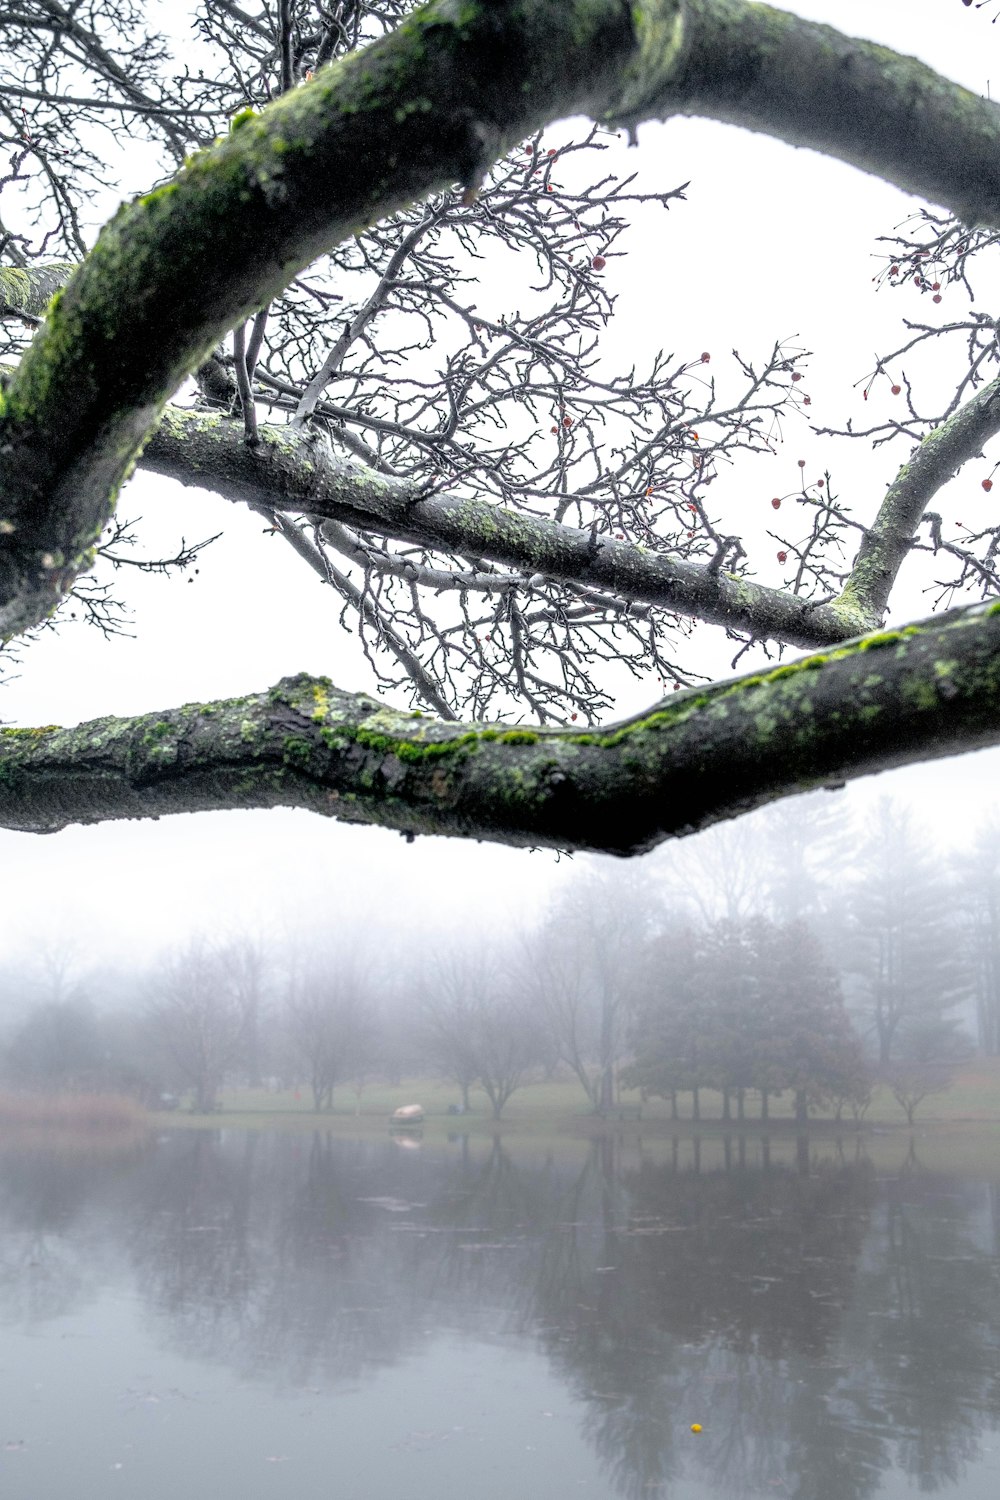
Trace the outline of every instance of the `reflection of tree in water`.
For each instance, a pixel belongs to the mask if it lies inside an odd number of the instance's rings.
[[[731,1170],[697,1172],[645,1161],[617,1183],[627,1205],[603,1217],[603,1240],[581,1257],[578,1246],[559,1248],[560,1265],[545,1277],[547,1343],[553,1358],[591,1409],[588,1430],[619,1492],[634,1497],[669,1491],[671,1479],[696,1463],[704,1467],[720,1495],[752,1494],[786,1485],[789,1458],[797,1446],[796,1426],[812,1407],[807,1388],[789,1386],[789,1370],[799,1363],[826,1392],[838,1382],[838,1368],[828,1354],[852,1287],[875,1182],[868,1167],[829,1167],[808,1175],[782,1168],[764,1172],[733,1169],[733,1153],[723,1152]],[[868,1439],[856,1444],[837,1430],[837,1484],[828,1486],[828,1454],[803,1479],[803,1495],[867,1496],[879,1481]],[[589,1170],[605,1175],[607,1165],[596,1151]],[[689,1431],[691,1421],[702,1421],[705,1431],[696,1441]],[[823,1423],[813,1423],[820,1452]]]
[[[894,1463],[927,1489],[961,1481],[966,1463],[980,1456],[983,1411],[1000,1411],[1000,1239],[996,1211],[997,1189],[917,1171],[904,1172],[889,1188],[872,1221],[876,1252],[868,1258],[850,1321],[843,1330],[842,1343],[851,1350],[850,1390],[859,1410],[874,1406]]]
[[[698,1467],[719,1496],[783,1493],[811,1500],[861,1500],[879,1490],[885,1470],[898,1466],[926,1489],[960,1481],[967,1462],[979,1456],[982,1429],[1000,1394],[1000,1206],[997,1188],[928,1177],[912,1166],[880,1196],[870,1163],[831,1163],[811,1170],[733,1171],[734,1153],[722,1152],[729,1170],[695,1171],[649,1162],[614,1181],[629,1202],[625,1213],[607,1213],[607,1193],[598,1182],[588,1190],[603,1209],[585,1217],[590,1240],[548,1244],[539,1313],[549,1354],[589,1409],[586,1428],[618,1492],[633,1497],[669,1492],[672,1479]],[[587,1169],[591,1176],[607,1176],[608,1162],[596,1151]],[[688,1429],[693,1420],[705,1427],[696,1441]],[[603,1234],[592,1240],[598,1216]]]
[[[685,1471],[703,1479],[718,1497],[778,1493],[806,1500],[868,1500],[894,1465],[925,1489],[959,1481],[1000,1398],[1000,1196],[995,1188],[930,1177],[912,1159],[897,1179],[878,1184],[867,1161],[780,1164],[752,1142],[676,1148],[665,1162],[603,1138],[581,1164],[544,1158],[520,1166],[496,1142],[407,1152],[383,1142],[224,1132],[178,1132],[137,1163],[81,1163],[39,1153],[0,1156],[0,1294],[7,1318],[42,1318],[84,1302],[100,1279],[129,1256],[140,1293],[181,1351],[276,1383],[343,1384],[418,1353],[440,1334],[537,1341],[584,1409],[586,1429],[616,1493],[632,1498],[666,1495]]]
[[[253,1132],[243,1133],[230,1149],[222,1149],[219,1132],[192,1131],[181,1134],[154,1156],[133,1208],[127,1238],[132,1258],[141,1270],[141,1284],[154,1310],[168,1317],[172,1337],[228,1359],[238,1346],[233,1320],[243,1317],[257,1291],[262,1271],[261,1256],[269,1240],[266,1227],[270,1193],[260,1191],[255,1166],[260,1136]]]
[[[117,1246],[108,1241],[104,1225],[132,1168],[144,1160],[141,1148],[52,1151],[37,1142],[19,1147],[9,1142],[0,1154],[0,1310],[5,1322],[32,1325],[69,1313],[98,1294],[107,1265],[120,1259]]]
[[[427,1346],[428,1335],[454,1330],[484,1338],[503,1333],[524,1321],[524,1303],[531,1300],[532,1268],[551,1195],[546,1172],[518,1173],[498,1143],[460,1162],[443,1153],[403,1153],[384,1144],[343,1142],[326,1133],[290,1138],[262,1136],[252,1151],[199,1133],[200,1144],[174,1143],[148,1189],[148,1209],[140,1212],[131,1243],[144,1284],[160,1309],[170,1315],[170,1337],[189,1353],[235,1364],[243,1374],[298,1383],[352,1380]]]

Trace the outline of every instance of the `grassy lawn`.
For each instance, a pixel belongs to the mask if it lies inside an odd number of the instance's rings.
[[[348,1086],[335,1095],[333,1112],[315,1114],[308,1089],[272,1093],[262,1089],[234,1089],[223,1092],[221,1114],[197,1118],[182,1108],[170,1116],[171,1122],[261,1126],[318,1126],[348,1133],[384,1133],[388,1115],[402,1104],[421,1103],[426,1113],[426,1133],[490,1134],[496,1127],[486,1095],[478,1089],[471,1093],[472,1113],[460,1118],[448,1114],[448,1105],[461,1102],[456,1086],[423,1077],[392,1085],[378,1080],[366,1085],[359,1099]],[[505,1134],[594,1134],[610,1126],[594,1116],[577,1081],[569,1077],[528,1083],[507,1104],[501,1124]],[[918,1108],[915,1124],[922,1130],[931,1125],[1000,1124],[1000,1059],[979,1059],[957,1073],[948,1091],[928,1097]],[[624,1106],[642,1106],[642,1120],[611,1121],[610,1128],[664,1134],[672,1127],[668,1102],[654,1098],[643,1103],[638,1094],[624,1091],[620,1099]],[[887,1089],[879,1088],[863,1122],[866,1127],[905,1127],[905,1114]],[[701,1129],[710,1134],[720,1133],[721,1096],[708,1089],[701,1092]],[[770,1102],[770,1124],[780,1130],[792,1125],[791,1096]],[[746,1100],[746,1128],[759,1131],[759,1098],[751,1093]],[[833,1113],[812,1115],[811,1126],[821,1129],[833,1127]],[[690,1127],[690,1095],[680,1098],[682,1124]],[[839,1129],[852,1130],[854,1121],[847,1113]]]

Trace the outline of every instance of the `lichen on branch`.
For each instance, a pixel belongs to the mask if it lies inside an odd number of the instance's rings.
[[[473,189],[486,169],[512,142],[560,116],[583,112],[603,122],[694,112],[750,126],[840,157],[984,223],[1000,224],[1000,112],[911,60],[746,0],[562,0],[431,0],[384,39],[319,71],[257,114],[238,114],[228,137],[194,156],[175,178],[121,208],[63,292],[49,304],[47,318],[10,382],[0,417],[0,638],[7,638],[43,620],[92,561],[97,540],[145,438],[173,392],[230,328],[262,306],[318,254],[392,210],[457,181]]]
[[[258,695],[123,719],[102,719],[70,729],[0,730],[0,826],[41,833],[74,824],[214,809],[287,806],[412,834],[433,833],[509,843],[632,854],[792,793],[893,766],[1000,742],[1000,602],[865,637],[765,672],[674,695],[644,714],[597,732],[445,722],[391,708],[363,694],[344,693],[322,678],[295,676]]]
[[[233,501],[340,522],[366,532],[451,553],[468,553],[518,570],[527,584],[533,575],[606,591],[609,598],[646,603],[753,634],[756,638],[812,647],[842,641],[880,618],[837,602],[823,603],[755,583],[752,579],[636,545],[623,537],[599,536],[577,527],[477,499],[428,495],[423,483],[383,475],[351,457],[335,452],[319,433],[276,425],[260,426],[257,447],[244,444],[241,425],[223,417],[170,406],[147,443],[140,464],[186,485],[208,487]]]

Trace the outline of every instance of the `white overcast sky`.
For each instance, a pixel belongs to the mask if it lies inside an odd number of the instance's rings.
[[[70,829],[46,838],[0,831],[0,963],[42,943],[72,946],[92,960],[120,953],[139,960],[198,931],[273,933],[313,926],[330,932],[362,920],[404,934],[419,923],[446,934],[459,924],[498,925],[538,908],[580,862],[452,840],[421,838],[411,845],[385,831],[347,828],[302,812],[222,813]],[[629,356],[655,345],[689,355],[702,349],[760,353],[777,337],[792,337],[815,353],[810,376],[814,417],[839,424],[860,402],[852,386],[892,342],[903,307],[899,297],[873,290],[875,239],[908,215],[913,199],[820,156],[708,122],[678,121],[645,127],[622,165],[651,187],[669,188],[689,179],[688,202],[659,215],[607,274],[620,299],[610,343]],[[129,576],[124,582],[136,638],[106,642],[94,631],[72,626],[47,635],[25,652],[19,678],[0,688],[0,716],[6,723],[71,723],[261,690],[291,672],[327,673],[349,688],[373,686],[356,643],[339,627],[329,594],[258,520],[215,498],[139,473],[119,503],[124,516],[142,516],[145,551],[226,529],[226,537],[207,552],[195,583]],[[989,91],[1000,30],[956,0],[803,0],[789,9],[919,57],[974,90]],[[1000,752],[989,751],[858,783],[843,795],[860,802],[888,790],[915,801],[932,834],[948,840],[992,805]],[[767,496],[796,489],[800,455],[819,473],[831,465],[844,498],[858,485],[880,494],[904,450],[873,456],[861,442],[837,449],[800,432],[777,457],[724,480]],[[704,671],[723,671],[733,648],[714,630],[706,633]],[[955,503],[981,495],[974,475],[955,481]],[[902,607],[911,616],[929,612],[918,591]],[[642,706],[634,696],[620,703],[615,717]]]

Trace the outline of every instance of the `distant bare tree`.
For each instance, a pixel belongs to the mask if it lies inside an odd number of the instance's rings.
[[[894,1098],[906,1114],[907,1124],[912,1127],[917,1107],[930,1096],[945,1091],[951,1082],[951,1070],[926,1064],[898,1063],[891,1066],[886,1076],[886,1080]]]
[[[594,1109],[599,1108],[602,1071],[599,1062],[599,1028],[588,977],[578,951],[573,933],[560,931],[552,920],[535,930],[522,934],[516,960],[519,983],[548,1036],[553,1055],[572,1070]]]
[[[426,1049],[439,1068],[462,1088],[463,1108],[469,1109],[469,1089],[478,1082],[490,1100],[494,1119],[499,1119],[506,1104],[543,1055],[541,1027],[536,1009],[518,981],[517,967],[505,956],[484,946],[451,952],[435,963],[427,977],[421,1015]]]
[[[250,1084],[255,1086],[260,1080],[261,1023],[268,982],[268,960],[262,944],[243,932],[226,942],[224,949],[230,979],[246,1018],[246,1030],[243,1059]]]
[[[463,953],[452,952],[442,955],[433,963],[426,966],[421,978],[417,1023],[418,1045],[423,1056],[438,1075],[455,1083],[461,1091],[462,1109],[467,1112],[470,1108],[470,1090],[479,1081],[479,1063],[474,1038],[478,1004],[477,995],[488,982],[488,966],[482,954],[469,951]]]
[[[297,1074],[308,1078],[316,1111],[333,1109],[334,1088],[364,1075],[373,1066],[378,1046],[377,994],[360,952],[347,950],[321,959],[314,956],[290,975],[284,1002],[283,1020],[288,1049]]]
[[[672,907],[692,913],[706,928],[721,920],[738,925],[761,906],[762,860],[760,830],[751,821],[721,823],[705,831],[673,853],[667,881]]]
[[[50,1001],[35,1006],[13,1035],[4,1059],[4,1069],[10,1081],[16,1085],[43,1088],[89,1088],[101,1085],[105,1075],[105,1059],[99,1025],[92,1007],[84,1001]]]
[[[30,955],[21,972],[20,987],[24,998],[52,1005],[81,1005],[90,998],[90,985],[83,955],[78,944],[72,939],[48,934],[30,944]]]
[[[506,1104],[523,1083],[530,1070],[537,1067],[541,1052],[541,1031],[537,1016],[524,997],[516,992],[508,981],[490,997],[480,996],[473,1037],[479,1072],[479,1082],[490,1100],[494,1120],[499,1120]]]
[[[202,937],[193,937],[185,947],[166,956],[151,977],[147,1019],[182,1081],[193,1091],[195,1110],[207,1113],[216,1107],[217,1095],[226,1073],[244,1059],[252,1012],[252,998],[241,971],[242,959],[237,946],[215,947]]]
[[[648,878],[622,877],[595,865],[564,889],[529,946],[527,955],[534,967],[532,990],[537,1008],[549,1028],[562,1059],[572,1068],[596,1111],[607,1112],[614,1104],[616,1067],[626,1052],[628,1015],[650,981],[648,938],[663,920],[662,905],[651,892]]]
[[[916,1110],[928,1097],[946,1091],[952,1083],[956,1069],[971,1054],[971,1045],[955,1019],[931,1018],[920,1026],[911,1027],[904,1035],[899,1054],[883,1072],[883,1080],[906,1115],[908,1125],[912,1126]]]

